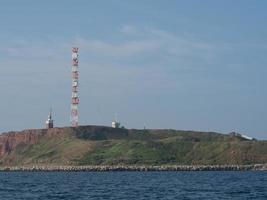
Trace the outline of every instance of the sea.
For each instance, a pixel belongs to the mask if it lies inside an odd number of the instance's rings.
[[[94,199],[98,200],[111,199],[117,200],[122,199],[130,200],[165,199],[235,199],[267,199],[267,171],[196,171],[194,172],[0,172],[0,199],[6,200],[21,199],[29,200],[44,199],[58,200],[59,199],[81,200]]]

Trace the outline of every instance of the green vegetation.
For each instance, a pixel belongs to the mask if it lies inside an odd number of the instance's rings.
[[[267,141],[254,141],[246,140],[240,137],[215,133],[211,133],[187,131],[163,130],[138,130],[114,129],[106,127],[88,126],[83,126],[66,131],[65,137],[44,137],[35,144],[20,144],[16,146],[16,149],[1,159],[2,164],[23,165],[35,164],[58,165],[114,165],[121,164],[126,165],[145,164],[149,165],[170,164],[192,165],[197,164],[211,165],[216,164],[254,164],[267,163]]]
[[[9,163],[13,165],[26,164],[56,164],[67,164],[65,165],[74,164],[72,160],[79,158],[82,154],[86,152],[90,149],[91,143],[87,141],[83,141],[76,138],[65,136],[67,137],[55,137],[43,138],[35,144],[30,145],[26,144],[21,144],[16,147],[16,149],[3,159],[4,163]]]

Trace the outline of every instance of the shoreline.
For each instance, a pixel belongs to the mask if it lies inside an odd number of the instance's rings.
[[[0,167],[0,172],[61,172],[59,171],[66,172],[96,172],[119,171],[267,171],[267,164],[256,164],[252,165],[98,165],[76,166],[37,166],[39,165],[33,166],[8,166]]]

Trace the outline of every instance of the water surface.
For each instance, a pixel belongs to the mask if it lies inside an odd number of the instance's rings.
[[[10,200],[17,199],[25,199],[29,200],[34,199],[118,199],[203,199],[267,199],[267,172],[260,171],[254,172],[216,172],[211,172],[0,172],[0,199]]]

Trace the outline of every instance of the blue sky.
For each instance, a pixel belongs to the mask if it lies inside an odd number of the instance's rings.
[[[53,107],[56,126],[69,126],[71,86],[71,46],[78,46],[80,50],[80,123],[84,125],[88,124],[109,125],[116,112],[121,123],[129,128],[168,128],[193,130],[216,131],[226,133],[234,131],[246,134],[258,138],[267,139],[267,91],[265,87],[267,83],[267,23],[267,2],[263,0],[252,1],[248,0],[227,0],[221,1],[207,0],[199,1],[183,0],[134,0],[92,0],[60,1],[10,0],[1,2],[0,11],[0,60],[2,95],[0,109],[2,113],[0,131],[4,131],[43,127],[50,107]]]

